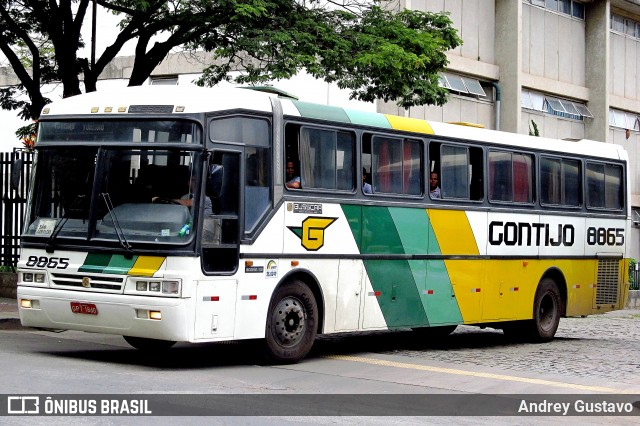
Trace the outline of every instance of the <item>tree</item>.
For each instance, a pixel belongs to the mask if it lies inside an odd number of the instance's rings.
[[[199,84],[212,85],[224,80],[231,80],[230,73],[240,69],[239,83],[257,83],[291,77],[303,69],[315,77],[351,90],[351,98],[367,101],[375,100],[396,101],[403,107],[424,104],[444,104],[447,91],[438,86],[438,73],[447,63],[445,52],[460,45],[461,41],[446,14],[403,10],[398,12],[366,0],[321,3],[317,0],[130,0],[97,0],[97,4],[122,16],[118,37],[93,63],[87,58],[78,56],[78,50],[85,44],[80,31],[91,0],[0,0],[0,47],[20,81],[20,86],[0,90],[0,106],[4,109],[20,109],[22,119],[37,119],[42,108],[48,101],[41,93],[42,84],[54,81],[62,82],[64,98],[81,93],[81,75],[85,92],[95,91],[98,76],[116,56],[127,41],[136,39],[135,59],[129,85],[142,85],[156,66],[175,48],[212,52],[216,64],[206,69]],[[17,101],[18,93],[27,93],[29,101]],[[158,41],[153,37],[164,34],[164,38]]]

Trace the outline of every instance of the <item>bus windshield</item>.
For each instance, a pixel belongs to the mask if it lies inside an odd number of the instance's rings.
[[[167,244],[187,244],[193,236],[193,224],[199,200],[198,192],[201,172],[197,167],[202,164],[200,151],[178,149],[144,149],[84,147],[44,148],[37,153],[36,176],[25,235],[40,238],[49,243],[62,238],[68,243],[77,240],[84,242],[89,240],[123,244],[123,239],[135,247],[135,243]]]
[[[80,142],[84,144],[91,143],[193,143],[199,142],[199,128],[196,122],[171,120],[162,121],[124,120],[113,121],[101,120],[97,121],[43,121],[39,123],[38,144],[55,143],[67,143]]]

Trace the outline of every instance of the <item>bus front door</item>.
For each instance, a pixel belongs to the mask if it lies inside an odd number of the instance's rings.
[[[238,266],[239,244],[240,163],[241,152],[214,151],[209,162],[206,190],[205,196],[211,200],[212,214],[204,218],[202,233],[202,268],[205,273],[230,275],[236,271]]]

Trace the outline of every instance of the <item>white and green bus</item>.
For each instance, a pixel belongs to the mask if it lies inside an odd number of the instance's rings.
[[[118,334],[139,349],[168,348],[175,342],[213,342],[263,338],[267,354],[277,362],[297,362],[309,352],[317,334],[409,328],[433,333],[414,333],[419,340],[451,332],[459,325],[491,326],[519,338],[543,342],[553,338],[561,317],[590,315],[623,308],[628,294],[628,247],[630,216],[627,154],[620,146],[595,142],[555,140],[313,104],[252,90],[152,86],[81,95],[52,103],[42,110],[19,266],[18,298],[23,326]],[[294,166],[298,185],[289,188],[286,165]],[[436,172],[438,191],[431,192],[429,179]]]

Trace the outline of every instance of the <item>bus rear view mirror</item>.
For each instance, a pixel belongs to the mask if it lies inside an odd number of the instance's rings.
[[[16,191],[19,189],[22,173],[23,159],[18,158],[13,161],[12,165],[10,182],[12,190]]]

